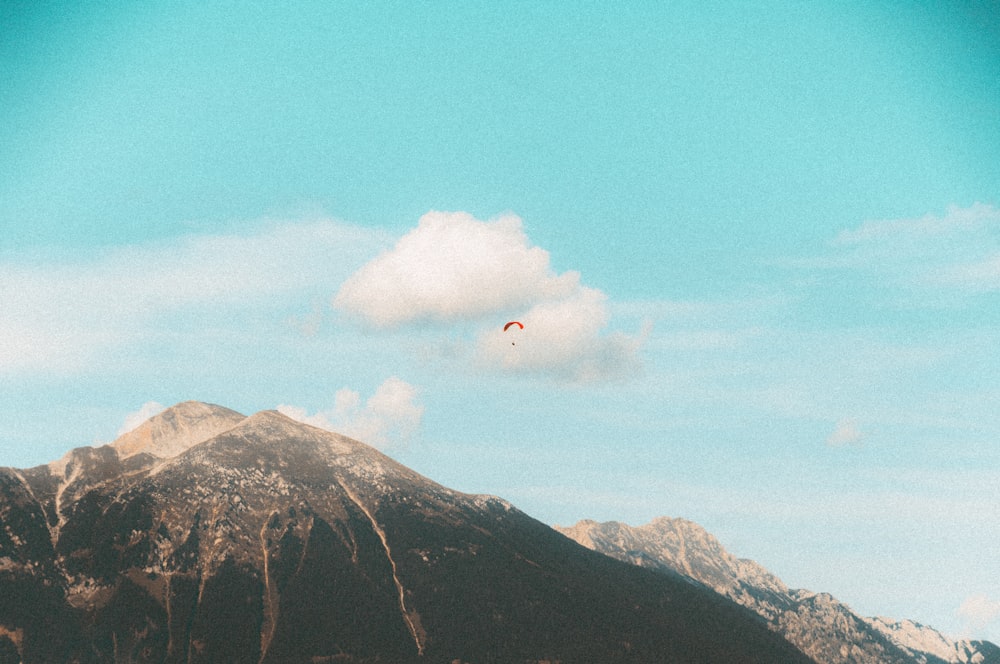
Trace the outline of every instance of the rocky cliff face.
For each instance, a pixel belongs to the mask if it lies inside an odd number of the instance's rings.
[[[790,589],[776,577],[755,562],[734,557],[708,532],[690,521],[661,517],[644,526],[634,527],[615,522],[600,523],[586,520],[569,527],[555,527],[584,546],[636,565],[672,574],[677,573],[707,586],[760,615],[775,630],[820,664],[992,664],[1000,661],[997,646],[987,642],[953,641],[930,628],[908,621],[862,618],[828,594]]]
[[[498,498],[463,494],[436,484],[360,442],[298,423],[270,410],[247,417],[221,407],[188,402],[170,409],[106,447],[75,449],[58,462],[25,470],[0,468],[0,662],[602,662],[808,662],[806,658],[749,611],[680,576],[639,569],[585,549]]]
[[[882,617],[866,618],[871,626],[882,633],[908,653],[918,662],[934,662],[933,657],[952,664],[994,664],[1000,661],[1000,647],[990,642],[975,640],[952,640],[931,627],[909,620],[895,620]]]

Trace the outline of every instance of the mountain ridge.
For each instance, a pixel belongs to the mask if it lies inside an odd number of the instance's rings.
[[[247,416],[184,404],[161,413],[142,444],[113,444],[72,449],[61,464],[0,472],[0,662],[375,662],[777,662],[806,664],[809,660],[747,610],[681,577],[639,569],[586,549],[497,497],[460,493],[436,483],[361,442],[297,422],[273,410]],[[215,422],[201,430],[193,421]]]
[[[987,641],[952,640],[933,629],[910,621],[862,617],[827,593],[788,588],[780,579],[754,561],[737,558],[723,548],[717,539],[696,523],[681,518],[658,517],[643,526],[633,526],[613,521],[601,523],[584,519],[571,526],[553,526],[559,531],[583,545],[632,564],[671,573],[680,573],[711,588],[763,617],[772,628],[818,662],[825,664],[994,664],[1000,661],[1000,648]]]

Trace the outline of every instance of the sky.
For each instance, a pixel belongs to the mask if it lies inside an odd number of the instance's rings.
[[[862,614],[914,619],[956,636],[1000,640],[1000,382],[1000,9],[995,2],[661,3],[463,3],[27,2],[0,2],[0,466],[29,467],[56,459],[75,446],[104,444],[164,407],[192,398],[251,413],[268,408],[360,438],[447,487],[502,496],[545,523],[567,525],[584,518],[641,524],[661,515],[689,518],[707,528],[735,555],[757,560],[792,586],[830,593]]]

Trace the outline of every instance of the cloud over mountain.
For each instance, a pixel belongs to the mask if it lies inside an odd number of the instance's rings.
[[[1000,619],[1000,602],[981,594],[967,597],[956,611],[956,615],[963,621],[970,633],[978,633],[984,631],[986,627]]]
[[[139,410],[129,413],[125,418],[123,423],[117,432],[117,436],[121,436],[133,430],[147,420],[166,409],[163,405],[154,401],[148,401],[141,406]]]
[[[306,409],[291,405],[278,405],[277,410],[287,416],[307,424],[346,435],[382,449],[404,446],[419,429],[425,408],[417,402],[418,392],[417,388],[394,375],[383,382],[363,404],[361,394],[348,388],[342,388],[335,393],[333,407],[310,415]]]

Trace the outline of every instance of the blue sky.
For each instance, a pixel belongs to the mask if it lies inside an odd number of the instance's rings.
[[[1000,496],[1000,386],[1000,30],[994,3],[770,3],[764,8],[722,3],[638,3],[630,8],[558,3],[371,3],[145,3],[141,5],[4,3],[0,18],[0,464],[24,467],[51,461],[73,446],[110,441],[136,414],[192,398],[251,412],[270,407],[365,438],[431,478],[461,490],[499,494],[545,522],[567,524],[584,517],[642,523],[661,513],[699,521],[737,555],[754,558],[797,587],[831,592],[862,613],[913,618],[950,632],[1000,640]],[[499,329],[512,317],[527,323],[516,343]]]

